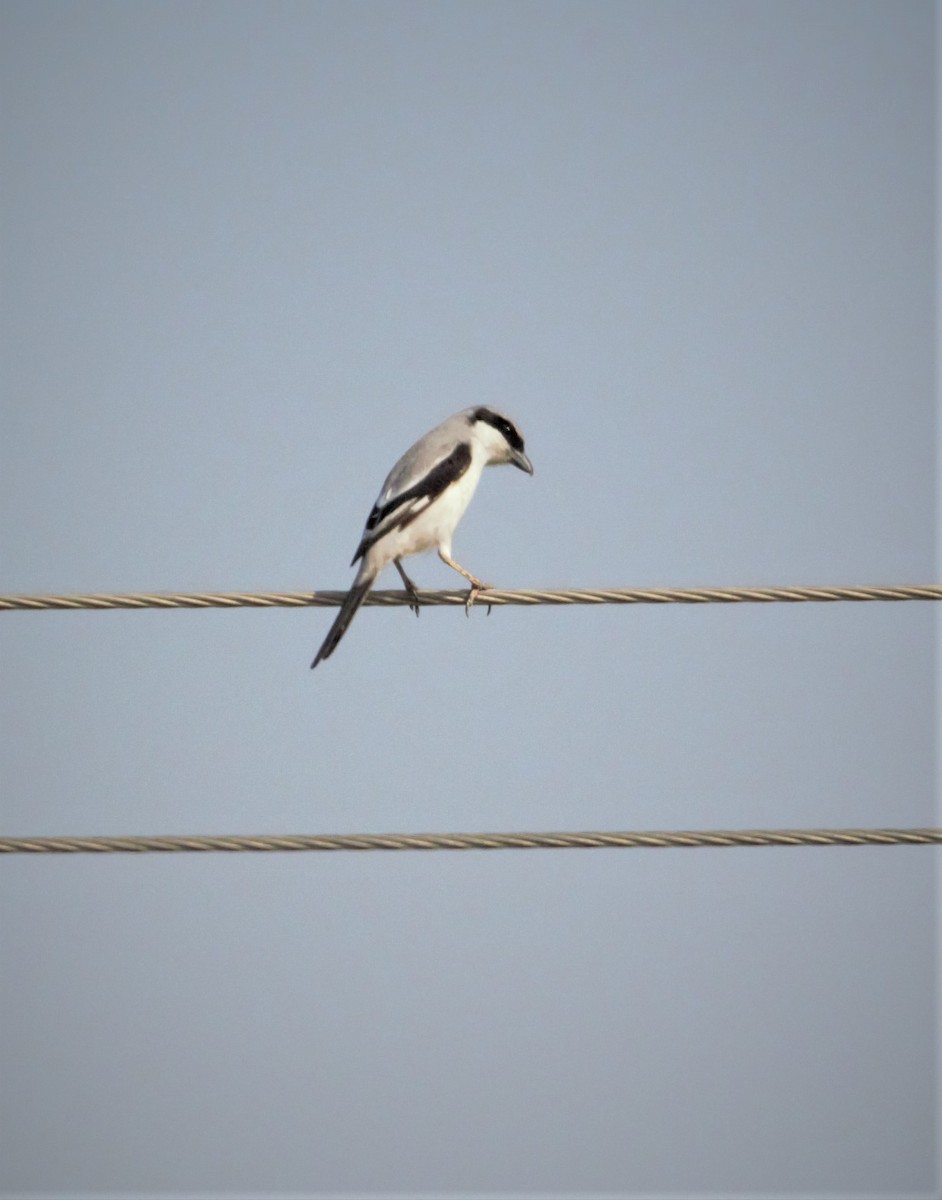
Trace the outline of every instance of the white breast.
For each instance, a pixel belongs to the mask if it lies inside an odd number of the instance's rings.
[[[452,536],[471,499],[478,484],[485,464],[485,459],[475,446],[470,467],[456,483],[449,487],[418,516],[402,529],[392,531],[373,545],[367,553],[370,568],[378,572],[398,557],[406,557],[434,549],[440,549],[450,556]]]

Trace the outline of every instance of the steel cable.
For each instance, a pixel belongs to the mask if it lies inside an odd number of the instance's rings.
[[[540,832],[312,835],[209,836],[50,837],[0,838],[0,853],[50,854],[113,853],[432,850],[659,848],[933,845],[942,844],[942,828],[904,828],[781,829],[629,832]]]
[[[488,589],[479,596],[477,605],[551,605],[736,603],[942,600],[942,584],[917,585],[806,587],[796,586],[749,588],[687,589]],[[262,608],[291,607],[339,607],[347,591],[310,592],[147,593],[34,595],[0,595],[0,611],[151,609]],[[467,591],[461,590],[418,591],[418,603],[423,606],[465,606]],[[397,607],[415,603],[404,590],[373,590],[365,602],[369,606]]]

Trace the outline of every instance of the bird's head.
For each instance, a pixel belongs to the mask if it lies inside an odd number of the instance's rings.
[[[487,453],[487,461],[489,465],[511,463],[529,474],[533,475],[533,466],[524,449],[524,441],[517,427],[510,419],[487,407],[483,406],[468,410],[468,420],[476,437]]]

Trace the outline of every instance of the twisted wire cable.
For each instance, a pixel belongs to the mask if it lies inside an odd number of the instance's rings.
[[[619,848],[689,848],[926,845],[942,845],[942,828],[880,828],[609,832],[541,832],[313,835],[69,837],[0,838],[0,853],[52,854],[102,853],[233,852],[310,851],[557,849]]]
[[[916,585],[809,587],[793,586],[779,587],[700,589],[488,589],[478,598],[477,605],[552,605],[737,603],[942,600],[942,584]],[[241,608],[312,607],[337,607],[346,599],[346,591],[307,592],[148,593],[35,595],[0,595],[0,611]],[[465,606],[467,590],[418,591],[418,603],[423,606]],[[369,606],[392,607],[415,604],[415,600],[403,590],[373,590],[364,602]]]

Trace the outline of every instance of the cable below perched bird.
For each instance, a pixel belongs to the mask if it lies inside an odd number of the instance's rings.
[[[312,664],[312,669],[333,653],[383,568],[394,563],[410,596],[417,600],[416,588],[402,566],[401,559],[436,547],[440,558],[469,581],[467,608],[487,586],[452,559],[452,536],[473,495],[485,466],[512,464],[532,475],[534,468],[525,452],[522,436],[512,421],[487,407],[475,407],[455,414],[416,442],[393,467],[368,518],[363,535],[351,565],[360,560],[359,570],[338,614]]]

